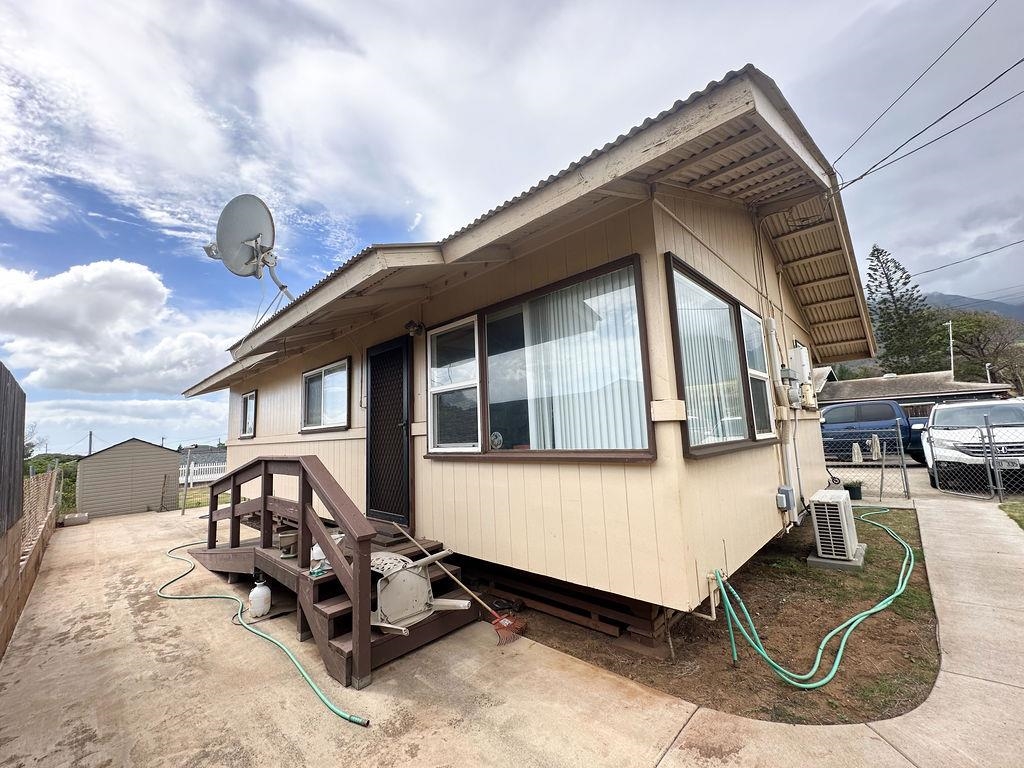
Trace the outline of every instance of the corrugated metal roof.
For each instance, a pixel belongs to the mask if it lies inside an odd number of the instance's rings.
[[[437,242],[419,244],[435,246],[445,243],[477,226],[497,214],[570,173],[590,161],[620,145],[640,132],[674,114],[699,98],[743,75],[756,70],[753,64],[749,63],[738,70],[732,70],[719,80],[709,82],[705,88],[694,92],[684,99],[676,101],[671,107],[633,127],[602,147],[598,148],[512,198],[482,214],[471,222]],[[388,247],[388,244],[373,244],[365,247],[334,270],[327,274],[300,295],[290,304],[280,309],[252,330],[258,330],[269,323],[294,304],[314,293],[341,273],[379,248]],[[401,243],[406,246],[411,244]]]
[[[704,89],[694,92],[684,99],[676,101],[673,105],[656,116],[647,118],[640,124],[633,127],[613,140],[585,155],[565,168],[549,176],[518,195],[504,202],[481,215],[467,225],[444,238],[441,242],[445,243],[475,227],[514,204],[540,190],[628,140],[642,131],[676,113],[691,103],[718,88],[743,75],[757,70],[752,63],[748,63],[738,70],[731,70],[719,80],[709,82]]]
[[[979,394],[992,393],[1004,393],[1012,389],[1010,385],[992,383],[955,381],[950,371],[929,372],[838,381],[830,381],[824,384],[818,398],[821,404],[871,399],[891,399],[903,397],[965,393]]]

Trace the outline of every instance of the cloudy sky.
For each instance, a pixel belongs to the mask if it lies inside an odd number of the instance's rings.
[[[753,62],[776,80],[827,156],[834,158],[989,2],[756,2],[700,3],[524,2],[486,9],[479,3],[368,3],[345,9],[337,2],[14,2],[0,1],[0,356],[29,392],[29,416],[52,450],[81,449],[90,428],[100,448],[133,435],[170,444],[213,441],[227,432],[223,396],[185,401],[176,393],[229,361],[225,348],[248,329],[273,291],[254,279],[234,278],[202,253],[224,202],[242,191],[261,195],[276,213],[282,275],[296,294],[368,242],[437,239],[731,69]],[[844,196],[860,260],[876,241],[916,272],[1024,237],[1024,155],[1019,148],[1024,110],[1024,97],[914,156],[851,187]],[[838,166],[848,179],[1020,58],[1024,3],[1002,0]],[[924,289],[1024,301],[1023,246],[921,278]],[[1024,87],[1024,65],[954,116],[952,126]]]

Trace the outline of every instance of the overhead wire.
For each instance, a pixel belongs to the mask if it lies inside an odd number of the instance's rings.
[[[1017,92],[990,108],[919,146],[880,165],[874,166],[857,177],[840,185],[840,189],[844,189],[853,183],[884,169],[906,158],[967,126],[1024,94],[1024,89]]]
[[[913,81],[875,118],[835,160],[833,164],[837,163],[918,83],[986,14],[999,0],[992,0],[982,11]]]
[[[1019,66],[1024,63],[1024,57],[1022,57],[988,82],[923,128],[918,131],[869,167],[864,175],[889,158],[915,139],[978,96]],[[852,179],[848,184],[854,183],[857,179]]]
[[[975,260],[976,259],[999,252],[1011,247],[1024,243],[1024,238],[962,259],[956,260],[931,268],[910,274],[910,277],[916,277],[921,275],[933,273],[953,266]]]

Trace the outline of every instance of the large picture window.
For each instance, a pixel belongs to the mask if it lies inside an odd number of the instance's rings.
[[[750,311],[693,276],[670,257],[673,307],[679,364],[687,416],[686,429],[687,443],[691,449],[712,448],[774,435],[771,386],[762,321]]]
[[[431,451],[474,451],[523,455],[533,451],[647,451],[650,447],[648,406],[635,261],[623,267],[620,262],[602,273],[510,303],[468,319],[431,331],[428,337],[429,434]],[[479,345],[487,351],[481,360],[477,355]]]
[[[492,450],[538,449],[543,450],[630,450],[647,448],[646,406],[637,302],[632,265],[549,293],[486,316],[489,445]]]
[[[350,360],[346,359],[303,374],[303,396],[302,429],[315,429],[326,428],[343,429],[349,427],[349,378]]]

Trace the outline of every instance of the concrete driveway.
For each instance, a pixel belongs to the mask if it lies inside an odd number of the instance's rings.
[[[373,685],[362,691],[342,688],[325,674],[313,643],[297,644],[289,617],[261,624],[287,643],[338,706],[371,718],[369,730],[344,723],[323,708],[278,650],[229,623],[232,607],[224,601],[164,601],[154,596],[155,587],[180,571],[181,564],[162,556],[165,548],[202,538],[205,523],[172,513],[109,518],[57,533],[0,671],[0,766],[302,766],[340,762],[364,766],[788,766],[1019,766],[1024,764],[1024,664],[1018,622],[1024,618],[1024,534],[992,504],[931,495],[917,503],[941,633],[942,669],[930,698],[915,711],[889,721],[851,726],[794,726],[756,721],[704,709],[629,681],[526,639],[498,649],[488,624],[470,626],[375,672]],[[246,592],[199,568],[177,587],[184,592]]]

